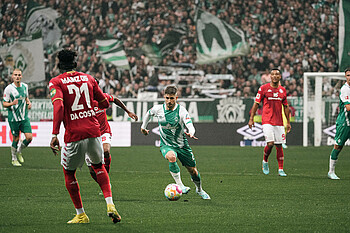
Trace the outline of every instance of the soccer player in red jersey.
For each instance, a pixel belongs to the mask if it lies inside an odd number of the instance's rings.
[[[283,124],[282,113],[282,107],[283,105],[285,115],[287,120],[286,130],[290,133],[291,128],[289,116],[290,114],[290,110],[288,105],[286,92],[285,88],[280,85],[281,73],[279,69],[272,69],[270,73],[271,75],[271,82],[261,86],[259,89],[255,99],[255,102],[251,110],[250,118],[248,124],[249,128],[251,128],[255,125],[253,119],[256,112],[261,101],[263,105],[262,122],[264,135],[266,140],[267,144],[264,149],[264,154],[262,164],[262,169],[264,174],[269,175],[268,158],[274,145],[276,146],[278,166],[279,166],[278,174],[281,176],[287,176],[283,169],[284,156],[283,152],[282,143],[285,143],[285,129]]]
[[[111,140],[112,134],[110,126],[107,120],[106,111],[106,109],[100,109],[98,106],[98,102],[94,100],[94,110],[96,114],[96,116],[100,125],[101,137],[103,145],[104,157],[104,165],[106,169],[106,170],[109,174],[110,169],[111,157],[110,151],[111,145]],[[137,115],[127,109],[125,105],[121,100],[106,93],[104,93],[104,94],[108,101],[114,103],[121,108],[127,113],[129,117],[137,121],[138,119]],[[86,157],[86,163],[89,168],[90,174],[93,179],[97,182],[97,179],[96,174],[94,170],[91,165],[91,161],[87,155]]]
[[[93,77],[87,74],[75,71],[77,64],[75,61],[76,52],[68,49],[64,49],[59,52],[58,56],[59,62],[58,67],[63,73],[50,81],[49,86],[53,108],[53,128],[50,146],[55,155],[61,150],[61,164],[63,168],[65,179],[65,184],[78,214],[71,220],[67,223],[88,223],[89,219],[84,210],[80,194],[79,187],[75,174],[77,168],[82,166],[85,158],[85,154],[88,154],[94,170],[97,175],[97,180],[104,195],[107,205],[107,215],[112,218],[114,223],[119,222],[121,218],[117,211],[113,202],[112,195],[108,173],[102,163],[102,145],[100,135],[100,126],[96,117],[96,113],[93,109],[93,101],[96,100],[101,109],[109,107],[109,103]],[[65,128],[64,143],[62,150],[57,136],[59,134],[61,122],[63,122]]]

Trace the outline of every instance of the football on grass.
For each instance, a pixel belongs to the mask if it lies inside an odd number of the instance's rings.
[[[182,195],[182,190],[179,185],[175,184],[170,184],[165,188],[164,193],[166,198],[171,201],[175,201],[179,199]]]

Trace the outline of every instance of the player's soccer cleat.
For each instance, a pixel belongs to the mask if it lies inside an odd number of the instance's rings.
[[[192,188],[185,186],[180,187],[182,188],[182,194],[188,194],[191,189]]]
[[[329,172],[328,174],[328,178],[334,180],[339,180],[340,179],[334,172],[332,173]]]
[[[111,218],[114,223],[120,222],[121,221],[121,217],[117,211],[114,204],[107,204],[107,215]]]
[[[269,169],[268,162],[266,162],[262,161],[262,170],[265,175],[269,174]]]
[[[84,213],[75,215],[75,217],[71,220],[67,222],[68,224],[81,223],[89,223],[89,218],[86,214],[85,211]]]
[[[17,161],[19,160],[12,160],[12,165],[16,167],[19,167],[23,165]]]
[[[279,170],[278,173],[278,175],[282,177],[286,177],[287,175],[283,170]]]
[[[197,190],[196,193],[201,196],[202,199],[206,200],[210,200],[211,199],[209,195],[203,190],[199,192]]]
[[[21,152],[17,152],[16,157],[17,155],[17,158],[20,163],[24,163],[24,159]]]

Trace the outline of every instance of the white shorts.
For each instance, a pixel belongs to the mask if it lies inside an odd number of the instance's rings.
[[[96,138],[89,138],[74,142],[68,143],[62,148],[61,153],[61,165],[67,170],[75,170],[79,167],[82,167],[86,154],[90,159],[92,164],[97,164],[103,162],[103,150],[100,136]]]
[[[263,124],[262,127],[263,127],[263,131],[265,138],[266,142],[274,142],[274,144],[281,144],[286,142],[285,131],[285,130],[284,126],[275,126],[268,124]]]
[[[101,136],[102,142],[102,146],[103,148],[103,144],[107,143],[107,144],[111,145],[111,134],[109,133],[105,133]],[[91,160],[90,160],[88,155],[86,153],[85,159],[86,165],[90,167],[92,163]],[[104,159],[102,159],[102,163],[104,164]]]

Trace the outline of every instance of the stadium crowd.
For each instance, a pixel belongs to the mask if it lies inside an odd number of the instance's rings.
[[[164,86],[174,82],[174,80],[161,80],[157,67],[146,55],[142,48],[148,42],[160,43],[167,33],[175,28],[183,28],[186,32],[179,45],[169,53],[163,56],[158,66],[187,65],[191,69],[202,70],[206,74],[232,74],[234,80],[221,80],[218,85],[218,89],[231,89],[234,96],[254,96],[260,85],[269,81],[269,69],[277,67],[282,71],[282,83],[286,88],[289,96],[301,96],[303,91],[303,72],[331,72],[338,71],[337,53],[338,27],[338,4],[336,0],[262,0],[252,1],[236,0],[227,1],[211,0],[195,1],[159,0],[155,1],[127,0],[35,0],[40,4],[55,9],[60,15],[59,24],[62,30],[62,43],[79,52],[77,70],[91,74],[98,79],[103,90],[119,97],[136,98],[140,90],[158,91],[160,96]],[[250,45],[250,52],[247,56],[233,57],[216,63],[201,65],[195,64],[196,58],[195,3],[200,7],[230,24],[243,30]],[[0,4],[0,39],[0,45],[10,43],[24,35],[27,0],[3,0]],[[97,37],[122,39],[131,69],[122,71],[113,66],[101,62],[96,44]],[[47,81],[59,74],[55,61],[56,53],[47,48],[45,52],[46,76]],[[1,92],[10,80],[2,60],[0,66],[1,77],[0,90]],[[190,88],[180,88],[180,96],[203,96],[200,92]],[[47,88],[38,88],[30,94],[32,98],[47,97]],[[334,90],[329,86],[326,91],[330,93]]]

